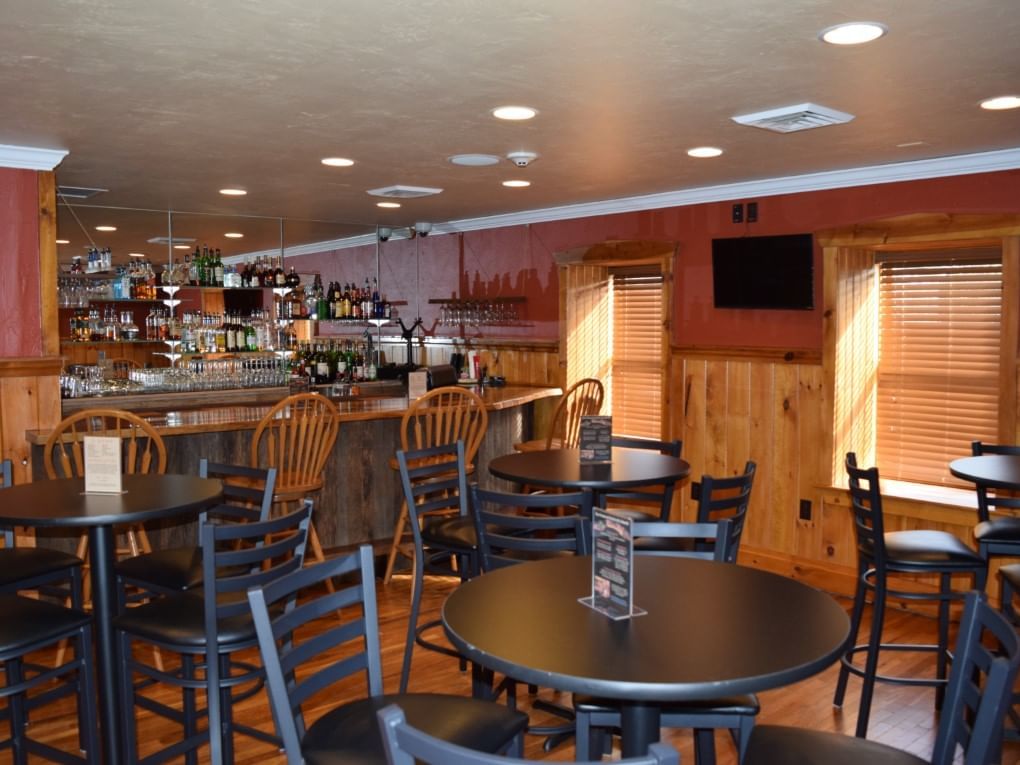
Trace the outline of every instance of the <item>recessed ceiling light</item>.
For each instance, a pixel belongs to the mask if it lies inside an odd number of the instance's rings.
[[[66,239],[58,239],[57,238],[56,243],[61,245],[65,245],[70,243],[70,241]]]
[[[228,232],[224,234],[226,238],[237,239],[243,238],[244,234],[239,232]]]
[[[393,209],[401,207],[401,204],[396,202],[378,202],[377,206],[381,208]]]
[[[349,167],[353,165],[354,161],[350,159],[341,157],[329,157],[321,159],[321,164],[334,167]]]
[[[535,109],[524,106],[515,106],[509,105],[496,108],[492,110],[492,115],[498,119],[516,121],[529,120],[536,116],[537,112]]]
[[[502,182],[502,186],[513,188],[522,188],[527,187],[531,185],[529,181],[523,180],[507,180]]]
[[[117,230],[116,226],[104,225],[99,225],[95,227],[95,231],[108,232],[112,232]]]
[[[128,253],[129,257],[146,257],[144,253],[130,252],[132,253]]]
[[[179,245],[173,245],[173,249],[182,250],[189,250],[191,249],[189,245],[177,244]]]
[[[981,102],[980,107],[987,110],[1006,110],[1020,107],[1020,96],[1008,95],[988,99]]]
[[[912,141],[895,144],[897,148],[908,148],[920,146],[927,145],[925,141]]]
[[[819,38],[825,42],[836,45],[856,45],[872,41],[886,34],[888,30],[884,25],[876,22],[851,22],[826,28],[819,33]]]
[[[236,188],[224,188],[219,190],[220,194],[228,196],[243,196],[249,193],[245,190]]]
[[[448,161],[453,164],[461,166],[477,167],[494,165],[500,163],[500,157],[489,154],[467,153],[469,154],[461,154],[448,157]]]
[[[691,148],[686,152],[689,156],[697,158],[708,158],[717,157],[723,154],[723,150],[717,147],[705,146]]]

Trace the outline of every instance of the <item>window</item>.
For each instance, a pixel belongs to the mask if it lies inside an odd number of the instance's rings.
[[[946,467],[951,460],[969,452],[971,440],[997,441],[999,426],[999,368],[1002,314],[1002,264],[998,249],[974,249],[912,254],[881,254],[877,257],[878,293],[879,355],[876,382],[876,457],[884,478],[927,483],[950,482]]]
[[[668,438],[668,424],[662,416],[667,404],[669,360],[669,286],[676,245],[666,242],[609,242],[580,250],[569,251],[558,257],[563,306],[562,343],[566,363],[565,386],[588,376],[601,379],[606,391],[603,413],[613,415],[613,433],[659,439]]]
[[[657,268],[645,269],[611,269],[612,323],[612,369],[608,394],[612,406],[614,433],[661,439],[663,361],[662,342],[663,326],[662,305],[663,279]]]

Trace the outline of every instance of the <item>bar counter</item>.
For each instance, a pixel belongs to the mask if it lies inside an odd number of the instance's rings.
[[[392,536],[401,502],[399,477],[389,464],[400,444],[400,422],[409,404],[407,396],[366,397],[334,400],[341,412],[341,424],[337,442],[325,468],[325,488],[316,501],[314,520],[324,548],[345,547],[367,542],[388,542]],[[204,457],[217,462],[248,464],[253,430],[273,404],[259,403],[139,412],[163,438],[168,452],[167,472],[197,474],[199,458]],[[512,451],[514,442],[531,439],[534,402],[562,394],[559,388],[508,385],[504,387],[484,387],[479,391],[489,411],[488,429],[476,459],[478,480],[488,482],[488,460]],[[168,526],[150,534],[154,547],[194,542],[194,523],[181,526]],[[31,446],[34,479],[45,480],[42,453],[49,431],[26,431],[26,437]],[[90,400],[93,407],[116,406],[100,397]],[[279,389],[281,399],[287,389]]]

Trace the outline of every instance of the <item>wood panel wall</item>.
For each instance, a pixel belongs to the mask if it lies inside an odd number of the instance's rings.
[[[60,358],[0,358],[0,458],[10,458],[13,464],[13,479],[16,484],[31,481],[30,460],[30,449],[25,437],[26,430],[51,428],[59,422],[61,416],[59,382]]]

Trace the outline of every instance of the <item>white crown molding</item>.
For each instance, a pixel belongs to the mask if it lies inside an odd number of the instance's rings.
[[[24,169],[42,171],[52,171],[68,154],[68,150],[34,148],[0,144],[0,167],[16,169]]]
[[[433,224],[432,235],[447,234],[528,224],[692,205],[753,197],[762,197],[971,174],[1020,169],[1020,147],[1002,150],[840,170],[677,190],[656,194],[630,197],[438,223]],[[297,255],[352,248],[375,242],[375,235],[370,234],[286,248],[285,255]],[[231,262],[258,255],[279,255],[279,249],[230,258]]]
[[[1020,168],[1020,147],[1003,150],[856,168],[678,190],[656,194],[630,197],[477,218],[457,220],[434,225],[433,233],[451,233],[500,227],[683,206],[754,197],[760,197],[971,174],[1009,170]]]

